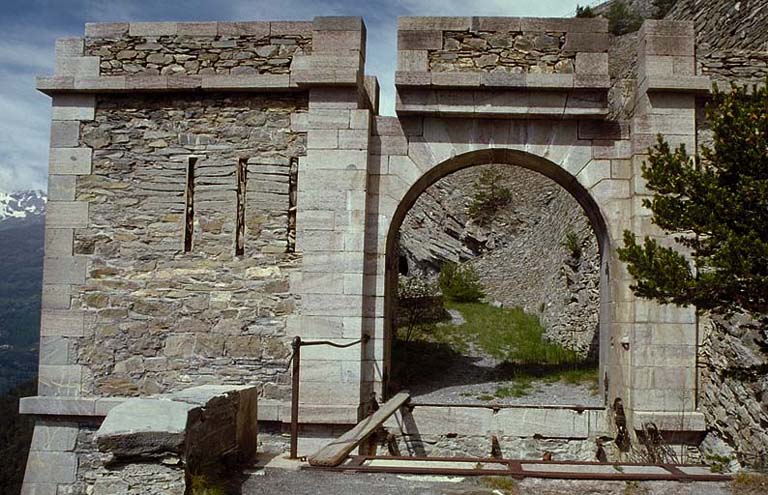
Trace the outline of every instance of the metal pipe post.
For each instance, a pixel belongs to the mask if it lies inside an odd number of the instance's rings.
[[[299,425],[298,421],[299,405],[299,391],[300,369],[300,360],[301,338],[297,335],[292,342],[293,353],[292,360],[292,382],[291,415],[290,438],[290,459],[297,459],[298,441],[298,431]]]

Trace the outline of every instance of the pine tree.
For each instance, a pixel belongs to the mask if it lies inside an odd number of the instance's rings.
[[[577,4],[576,11],[576,16],[574,17],[581,18],[593,18],[597,16],[592,7],[588,6],[581,6]]]
[[[629,6],[622,0],[614,0],[606,16],[609,22],[609,31],[618,36],[637,31],[640,27],[643,21],[642,17],[630,6]]]
[[[677,0],[653,0],[652,4],[654,8],[653,15],[654,19],[663,19],[671,10],[677,2]]]
[[[503,173],[495,167],[491,167],[482,171],[479,178],[474,185],[474,193],[470,204],[468,210],[470,217],[482,225],[489,223],[498,211],[510,203],[512,198],[512,194],[510,190],[502,184],[505,177]]]
[[[668,248],[647,236],[641,246],[632,232],[624,232],[624,247],[618,250],[620,260],[627,262],[629,271],[636,281],[632,288],[638,296],[683,306],[693,305],[702,310],[723,316],[743,311],[761,322],[763,333],[768,329],[768,91],[767,87],[747,89],[734,87],[731,92],[716,92],[706,113],[713,135],[712,145],[703,147],[700,157],[692,157],[683,145],[673,150],[659,135],[658,144],[650,150],[649,158],[641,170],[652,196],[642,204],[651,210],[653,223],[675,237],[676,245]],[[689,254],[687,258],[679,247]]]

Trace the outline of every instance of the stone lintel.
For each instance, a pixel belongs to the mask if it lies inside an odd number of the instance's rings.
[[[608,20],[601,18],[586,19],[574,18],[546,18],[524,17],[486,17],[482,16],[468,17],[430,17],[415,16],[415,17],[398,17],[398,30],[405,31],[454,31],[527,32],[601,33],[608,33]]]
[[[299,87],[320,86],[358,86],[361,82],[362,72],[356,69],[343,68],[339,69],[332,69],[299,70],[293,71],[291,75],[291,85],[295,84]]]
[[[511,88],[553,90],[558,90],[575,88],[584,89],[598,89],[607,90],[610,86],[610,79],[607,73],[550,74],[538,73],[517,74],[499,73],[461,72],[396,71],[395,82],[397,88],[426,88],[430,87],[439,88]]]
[[[541,118],[564,119],[576,118],[581,119],[605,119],[608,114],[607,102],[604,91],[568,89],[557,91],[552,88],[537,90],[515,89],[504,91],[492,91],[464,89],[445,89],[433,90],[402,88],[398,90],[396,108],[399,116],[414,115],[441,115],[458,117],[523,118],[534,119]]]
[[[81,93],[73,96],[83,96],[82,93],[102,93],[149,92],[162,92],[186,90],[239,91],[245,90],[260,91],[286,90],[295,88],[288,74],[262,74],[258,75],[180,75],[158,76],[108,76],[83,78],[71,77],[38,77],[37,82],[37,90],[49,95],[63,96],[68,93]]]

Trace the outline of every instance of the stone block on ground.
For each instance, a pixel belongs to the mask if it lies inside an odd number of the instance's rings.
[[[99,450],[113,454],[116,458],[154,458],[174,453],[193,465],[238,451],[250,455],[254,454],[256,442],[256,387],[204,385],[169,394],[164,394],[153,397],[130,399],[110,410],[95,437]],[[188,459],[191,454],[196,458]]]

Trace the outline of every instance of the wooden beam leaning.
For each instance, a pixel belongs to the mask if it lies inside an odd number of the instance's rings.
[[[383,425],[386,420],[410,400],[410,393],[403,390],[394,396],[371,415],[360,422],[353,428],[312,455],[308,457],[309,464],[315,466],[334,467],[340,465],[349,454],[362,442]]]

